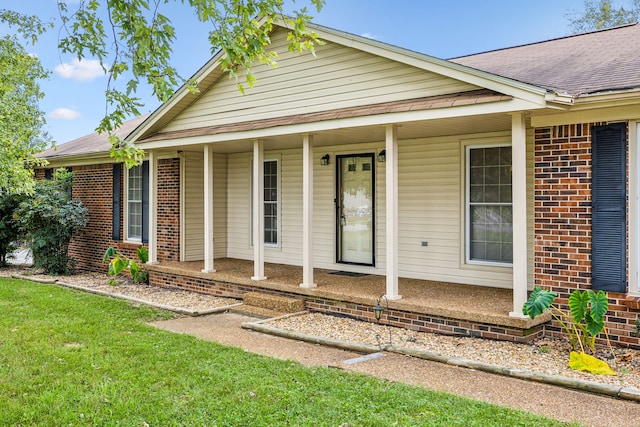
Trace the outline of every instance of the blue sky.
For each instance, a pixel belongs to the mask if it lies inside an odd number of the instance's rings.
[[[567,13],[581,11],[585,0],[392,0],[328,0],[321,13],[314,13],[313,22],[444,59],[474,53],[565,36],[569,33]],[[105,110],[104,95],[107,79],[90,59],[78,63],[71,57],[61,55],[57,49],[58,27],[29,50],[37,54],[46,68],[52,71],[51,79],[41,84],[46,96],[41,105],[47,116],[47,128],[57,145],[93,132]],[[174,50],[174,62],[185,77],[192,75],[212,56],[206,38],[206,27],[193,24],[192,13],[187,7],[170,4],[168,13],[178,29],[178,43]],[[3,0],[1,7],[38,15],[42,18],[56,18],[56,0]],[[142,90],[140,94],[146,102],[143,112],[152,112],[160,103],[148,95],[148,91]],[[298,0],[298,7],[307,3],[303,0]],[[79,0],[66,1],[70,4]]]

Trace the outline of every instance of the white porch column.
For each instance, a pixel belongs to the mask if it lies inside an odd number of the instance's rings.
[[[314,282],[313,267],[313,180],[314,176],[313,171],[313,137],[306,133],[303,137],[303,226],[302,235],[303,233],[303,282],[299,285],[304,288],[313,288],[317,286]]]
[[[403,298],[398,293],[398,156],[397,129],[396,125],[388,125],[386,128],[386,144],[385,148],[386,154],[386,256],[386,296],[388,300],[395,300]]]
[[[263,141],[255,139],[253,147],[253,193],[252,197],[253,235],[254,257],[254,275],[250,278],[253,280],[262,280],[266,279],[264,272],[264,164]]]
[[[215,272],[214,263],[214,229],[213,206],[213,148],[210,143],[204,146],[204,222],[204,267],[202,272],[208,273]]]
[[[149,202],[148,231],[149,235],[148,244],[148,264],[157,264],[157,154],[153,151],[148,151],[149,173],[148,181],[149,185]]]
[[[514,113],[512,117],[512,179],[513,233],[513,311],[508,314],[513,317],[524,317],[522,307],[527,299],[527,288],[528,274],[527,261],[528,257],[527,244],[527,188],[526,181],[527,177],[526,154],[526,127],[525,118],[522,113]]]

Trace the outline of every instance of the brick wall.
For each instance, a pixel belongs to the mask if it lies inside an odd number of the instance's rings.
[[[84,207],[88,209],[88,224],[80,234],[74,238],[69,248],[70,256],[76,260],[76,266],[77,270],[105,271],[106,267],[102,263],[102,258],[107,248],[114,244],[111,238],[112,230],[112,197],[111,193],[113,181],[111,164],[98,164],[100,165],[77,166],[73,168],[74,175],[72,193],[74,198],[80,198]]]
[[[113,246],[126,256],[135,257],[135,251],[141,245],[112,240],[112,191],[113,185],[112,164],[98,164],[100,165],[77,166],[73,167],[74,176],[73,185],[73,197],[81,199],[83,204],[88,210],[89,221],[86,228],[74,238],[70,246],[70,254],[76,261],[77,270],[98,271],[105,271],[106,267],[102,263],[102,258],[107,248]],[[158,261],[179,261],[180,253],[180,159],[166,159],[158,161]],[[124,195],[121,193],[121,210],[123,214]],[[119,235],[123,236],[123,220]],[[124,170],[122,178],[124,181]]]
[[[562,308],[568,310],[567,301],[571,292],[576,289],[591,289],[591,127],[605,123],[586,123],[535,129],[535,249],[535,285],[557,292],[559,296],[557,301]],[[627,294],[608,293],[609,313],[606,317],[606,324],[612,344],[640,347],[640,338],[632,336],[635,319],[640,316],[640,311],[630,308],[626,302]],[[545,334],[553,336],[562,336],[562,327],[554,321],[545,326]]]
[[[180,261],[180,160],[176,158],[174,159],[164,159],[158,161],[158,182],[157,221],[158,225],[157,240],[158,261]]]

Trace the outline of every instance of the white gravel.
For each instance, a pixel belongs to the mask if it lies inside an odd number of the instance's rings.
[[[55,279],[61,282],[93,290],[97,290],[113,294],[136,298],[142,300],[166,306],[185,309],[189,311],[203,312],[215,308],[230,306],[239,302],[235,299],[218,297],[201,293],[182,290],[165,288],[143,284],[135,283],[129,278],[121,276],[115,277],[100,273],[85,273],[68,276],[53,277],[45,275],[33,274],[28,270],[18,268],[0,269],[0,276],[10,276],[14,274],[23,275],[43,280],[50,279]]]
[[[502,366],[601,383],[640,389],[640,351],[614,347],[612,352],[607,348],[599,349],[598,356],[603,359],[617,372],[616,376],[595,375],[570,369],[568,363],[570,347],[568,343],[558,340],[544,339],[531,344],[524,344],[467,337],[460,337],[418,332],[345,318],[314,313],[272,320],[267,323],[274,328],[344,341],[380,346],[387,344]],[[116,286],[108,283],[114,278],[96,272],[56,278],[61,282],[136,298],[158,304],[195,311],[203,311],[237,304],[238,300],[213,296],[199,293],[132,283],[130,279],[118,277]],[[0,270],[0,276],[10,276],[14,274],[31,274],[23,268],[5,268]],[[31,277],[43,279],[51,276],[33,275]]]
[[[568,367],[570,344],[559,340],[544,339],[531,344],[525,344],[468,337],[459,337],[429,333],[424,333],[346,318],[314,313],[290,317],[269,321],[268,325],[275,328],[344,341],[383,346],[390,343],[396,346],[424,351],[496,365],[613,385],[640,388],[640,351],[614,347],[612,354],[606,349],[599,349],[598,356],[606,360],[611,367],[617,372],[616,376],[597,375],[573,370]]]

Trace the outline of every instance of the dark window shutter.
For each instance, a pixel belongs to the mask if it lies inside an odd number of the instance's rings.
[[[145,160],[142,164],[142,243],[148,243],[149,225],[148,226],[149,218],[149,162]]]
[[[604,126],[597,126],[592,128],[592,289],[625,293],[627,288],[626,274],[626,123],[617,123]]]
[[[73,186],[73,178],[72,176],[71,181],[67,190],[67,192],[69,199],[71,199],[73,198],[73,194],[72,190]],[[73,170],[72,167],[68,167],[66,168],[70,174]]]
[[[112,203],[112,215],[113,219],[112,232],[112,239],[116,241],[120,240],[121,212],[121,204],[122,164],[114,163],[113,166],[113,180]]]

